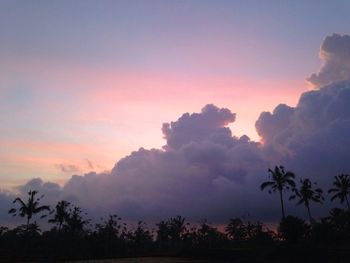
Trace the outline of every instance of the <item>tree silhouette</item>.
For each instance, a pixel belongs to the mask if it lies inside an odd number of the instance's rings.
[[[285,218],[285,213],[283,197],[283,190],[289,190],[291,186],[293,189],[295,186],[295,184],[294,180],[295,176],[293,172],[287,171],[286,173],[283,166],[275,166],[274,170],[269,169],[268,172],[269,170],[270,176],[269,174],[270,181],[265,181],[267,182],[262,183],[260,187],[262,191],[266,188],[268,187],[270,188],[269,193],[276,192],[278,192],[280,197],[282,216],[282,218]]]
[[[122,224],[120,223],[121,219],[122,218],[115,214],[111,215],[110,214],[106,220],[105,221],[102,217],[103,222],[101,223],[96,224],[95,228],[96,230],[95,234],[97,235],[99,241],[99,245],[102,245],[102,249],[103,249],[105,254],[111,256],[113,255],[113,248],[118,247],[119,243],[119,241],[122,237],[121,233]]]
[[[278,232],[279,234],[286,242],[291,243],[297,243],[306,237],[309,230],[308,226],[303,219],[297,217],[291,216],[287,216],[287,217],[282,219],[278,227]]]
[[[338,232],[350,236],[350,212],[342,209],[336,208],[335,208],[330,211],[330,215],[327,219],[332,223],[337,233]]]
[[[312,185],[316,185],[316,183],[312,183],[309,179],[300,179],[300,183],[301,183],[300,189],[294,188],[293,190],[294,194],[288,199],[291,200],[297,198],[300,200],[297,203],[297,205],[303,204],[307,209],[310,223],[312,222],[312,218],[310,208],[310,202],[321,203],[324,199],[323,194],[322,196],[323,191],[319,188],[313,189]]]
[[[180,216],[176,216],[178,217],[170,218],[169,223],[169,234],[172,240],[180,240],[182,237],[182,235],[186,229],[185,218],[184,218]]]
[[[109,215],[108,219],[103,221],[103,223],[97,224],[96,225],[97,232],[101,235],[107,236],[107,238],[116,237],[118,237],[120,230],[122,226],[119,222],[121,219],[122,218],[115,214],[111,215]]]
[[[181,244],[181,243],[186,235],[187,227],[186,229],[187,224],[185,222],[185,218],[184,218],[180,216],[176,216],[178,217],[173,217],[169,219],[166,221],[162,221],[157,224],[158,229],[157,230],[157,241],[162,248],[165,249],[163,248],[175,249],[182,245]]]
[[[246,230],[244,225],[241,219],[239,218],[231,218],[229,224],[225,227],[225,231],[229,237],[233,240],[237,242],[239,242],[245,239],[246,237]]]
[[[158,229],[157,230],[157,241],[162,245],[170,239],[169,236],[169,223],[167,221],[161,220],[157,225]]]
[[[69,215],[67,219],[67,227],[66,227],[68,232],[73,235],[84,235],[85,233],[84,234],[85,229],[83,228],[91,221],[83,219],[83,212],[80,207],[75,206],[72,208],[70,208]]]
[[[38,192],[34,190],[30,190],[28,193],[28,199],[26,203],[20,198],[18,197],[14,199],[13,203],[19,203],[20,207],[19,209],[13,208],[9,210],[9,213],[14,215],[15,216],[19,215],[21,217],[26,217],[27,221],[26,222],[26,232],[28,232],[30,221],[34,215],[35,215],[44,211],[46,211],[50,210],[49,206],[45,205],[40,206],[40,201],[43,197],[43,194],[42,196],[37,198],[36,195]],[[45,217],[45,215],[41,217],[41,218]]]
[[[331,201],[332,201],[337,198],[340,200],[341,204],[345,201],[346,201],[347,206],[349,211],[350,211],[350,207],[349,203],[348,196],[350,193],[350,176],[347,174],[341,174],[337,176],[335,176],[335,179],[333,183],[334,188],[331,189],[327,192],[330,193],[336,193],[331,197]]]
[[[146,223],[142,221],[138,221],[137,226],[135,230],[131,232],[131,237],[130,235],[129,239],[138,251],[144,252],[150,249],[152,245],[152,241],[153,236],[151,231],[147,229],[147,225]]]
[[[64,200],[58,202],[55,208],[52,212],[54,212],[55,213],[53,218],[48,221],[50,223],[57,224],[58,226],[58,231],[60,232],[64,223],[67,222],[68,219],[70,214],[68,208],[69,208],[71,204],[68,202]]]
[[[199,246],[205,248],[209,248],[222,247],[226,240],[227,242],[227,237],[215,227],[211,226],[205,221],[201,224],[199,229],[198,229],[196,234],[198,241]]]

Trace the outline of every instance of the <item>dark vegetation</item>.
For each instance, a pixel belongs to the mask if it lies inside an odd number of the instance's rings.
[[[26,223],[12,229],[0,227],[0,262],[17,261],[25,261],[44,262],[80,259],[96,259],[120,257],[159,256],[173,256],[231,260],[235,262],[349,262],[350,256],[350,208],[348,199],[350,194],[350,176],[345,174],[335,176],[332,188],[328,192],[330,199],[346,206],[345,209],[335,208],[330,211],[328,216],[318,219],[312,218],[312,204],[317,203],[322,203],[326,194],[314,183],[308,179],[300,179],[300,184],[295,183],[295,175],[281,167],[276,166],[273,170],[269,169],[269,180],[261,184],[261,190],[267,189],[271,193],[277,193],[280,201],[282,217],[276,230],[272,231],[259,222],[245,222],[239,218],[231,218],[225,228],[220,231],[215,227],[205,222],[198,225],[191,225],[181,216],[173,217],[159,222],[154,229],[150,229],[142,220],[134,226],[126,225],[118,215],[110,215],[93,226],[82,209],[62,199],[53,209],[43,204],[43,196],[38,197],[38,191],[29,191],[27,201],[17,197],[13,202],[15,206],[8,212],[12,215],[22,217]],[[284,207],[284,198],[289,191],[289,200],[296,200],[296,204],[304,206],[309,219],[307,222],[300,218],[286,214]],[[35,220],[40,217],[46,219],[52,228],[43,232]]]

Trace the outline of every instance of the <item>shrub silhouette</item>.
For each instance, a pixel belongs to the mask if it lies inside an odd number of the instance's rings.
[[[225,231],[230,239],[231,239],[238,243],[246,239],[246,235],[247,235],[245,227],[241,219],[239,218],[231,218],[229,224],[225,227]]]
[[[135,230],[129,232],[128,240],[135,250],[139,253],[145,252],[151,249],[153,240],[153,235],[151,231],[147,229],[147,225],[146,223],[142,221],[138,221],[137,226]]]
[[[312,243],[317,244],[333,244],[337,238],[336,232],[333,224],[326,218],[321,218],[319,222],[315,222],[313,223],[310,235],[311,235],[311,239]]]
[[[350,211],[346,211],[342,209],[337,208],[330,210],[330,214],[328,218],[329,222],[333,225],[334,230],[338,242],[349,242],[350,238]]]
[[[225,235],[219,231],[218,230],[217,228],[211,226],[205,221],[204,221],[197,230],[196,233],[197,240],[198,244],[198,247],[203,248],[213,248],[222,247],[224,243],[225,244],[227,240]]]
[[[297,217],[291,216],[287,216],[287,217],[282,219],[279,224],[278,231],[280,235],[286,242],[290,243],[295,244],[306,238],[308,234],[309,228],[307,224],[306,224],[304,220]]]

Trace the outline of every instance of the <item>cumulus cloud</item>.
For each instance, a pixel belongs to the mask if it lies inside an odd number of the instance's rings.
[[[280,216],[279,204],[274,197],[260,191],[259,186],[267,177],[267,169],[272,166],[281,164],[293,171],[300,177],[308,177],[319,182],[319,185],[327,189],[333,176],[341,172],[350,173],[350,163],[347,158],[350,146],[350,73],[349,36],[332,35],[326,38],[321,48],[321,54],[326,63],[319,73],[313,75],[308,80],[319,88],[303,93],[295,107],[281,104],[276,107],[273,112],[262,112],[256,123],[256,128],[262,142],[251,141],[247,136],[237,137],[233,135],[227,125],[235,121],[235,114],[225,108],[219,108],[211,104],[207,105],[198,113],[185,113],[178,120],[163,124],[162,130],[166,143],[162,149],[147,149],[141,148],[118,161],[111,172],[74,175],[61,188],[58,184],[44,182],[40,179],[34,179],[17,189],[23,194],[29,189],[35,188],[46,195],[50,202],[60,199],[66,199],[84,207],[90,214],[117,213],[127,219],[136,220],[141,218],[145,220],[155,220],[180,214],[192,220],[200,220],[206,218],[215,222],[225,222],[230,217],[243,215],[248,213],[254,218],[262,220],[275,220]],[[287,210],[302,216],[304,211],[287,202]],[[319,213],[325,213],[324,205]]]
[[[165,124],[162,129],[167,142],[163,149],[153,149],[147,150],[142,148],[119,160],[110,173],[97,174],[91,173],[81,176],[74,176],[63,186],[62,191],[72,199],[77,200],[80,204],[93,210],[115,211],[131,219],[143,218],[151,220],[182,214],[196,220],[200,220],[206,218],[218,221],[226,219],[233,213],[241,215],[250,211],[250,203],[248,193],[255,194],[256,188],[249,189],[248,185],[257,184],[255,179],[268,165],[261,155],[260,144],[252,141],[246,136],[238,138],[233,136],[227,125],[235,120],[235,115],[228,109],[221,109],[213,105],[207,105],[198,113],[185,113],[177,121]]]
[[[58,184],[50,182],[45,182],[40,178],[34,178],[30,180],[26,183],[26,184],[18,186],[16,189],[18,194],[23,198],[27,197],[27,193],[31,190],[33,190],[33,189],[38,191],[43,195],[51,198],[53,200],[45,200],[51,203],[52,203],[61,197],[62,192],[60,187]]]
[[[313,74],[307,79],[314,87],[318,88],[332,83],[336,81],[343,80],[350,78],[350,36],[348,35],[333,34],[333,35],[326,37],[321,46],[320,51],[320,58],[324,60],[324,64],[318,74]]]
[[[350,172],[350,165],[348,161],[348,150],[350,146],[350,105],[350,36],[334,34],[325,38],[321,46],[320,57],[325,61],[323,66],[318,74],[314,74],[308,79],[317,89],[302,93],[296,108],[281,104],[276,107],[273,112],[262,112],[256,123],[256,129],[262,140],[264,155],[278,163],[285,163],[299,174],[305,177],[310,177],[328,186],[334,175],[341,172]]]
[[[226,108],[220,109],[212,104],[208,104],[202,109],[201,113],[194,113],[192,114],[186,113],[181,116],[178,121],[169,123],[164,123],[162,129],[165,138],[167,142],[165,149],[178,149],[182,146],[192,142],[199,142],[205,140],[209,140],[217,142],[220,144],[225,144],[229,142],[232,136],[230,129],[225,126],[235,121],[235,114]],[[229,141],[225,140],[229,137]]]
[[[350,118],[350,80],[343,81],[337,81],[332,84],[302,94],[296,107],[292,108],[285,105],[281,105],[277,106],[273,113],[266,112],[262,113],[256,123],[256,128],[264,143],[264,150],[266,155],[279,156],[279,162],[287,163],[300,174],[314,178],[327,184],[337,172],[350,172],[350,165],[348,161],[348,150],[350,147]]]

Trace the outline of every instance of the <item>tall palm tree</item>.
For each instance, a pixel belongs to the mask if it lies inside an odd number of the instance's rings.
[[[55,208],[52,212],[53,213],[55,213],[52,219],[49,219],[48,223],[53,223],[58,225],[58,231],[60,232],[64,223],[67,222],[68,219],[70,215],[69,211],[69,207],[72,205],[70,203],[64,200],[58,202]]]
[[[42,196],[37,198],[36,195],[39,192],[31,190],[28,193],[28,198],[27,202],[24,202],[21,198],[17,197],[13,202],[15,205],[15,203],[19,203],[20,207],[18,210],[15,208],[10,209],[8,213],[13,214],[13,216],[19,215],[21,217],[26,217],[26,231],[28,232],[30,221],[34,215],[41,213],[41,212],[50,210],[49,206],[45,205],[40,206],[40,201],[43,197],[43,194]]]
[[[350,193],[350,176],[347,174],[339,174],[341,175],[335,176],[335,179],[333,183],[334,188],[328,190],[328,193],[336,193],[331,197],[331,201],[332,201],[337,198],[339,199],[341,203],[343,203],[345,199],[348,209],[349,210],[350,210],[349,199],[348,201],[348,196]]]
[[[288,190],[292,187],[293,188],[295,187],[295,183],[294,180],[295,176],[293,172],[287,171],[288,172],[285,171],[283,166],[275,166],[274,170],[269,169],[268,171],[270,174],[269,176],[270,180],[263,183],[262,183],[260,187],[262,191],[266,188],[268,187],[271,189],[267,192],[271,193],[274,192],[278,192],[280,197],[281,208],[282,212],[282,218],[285,218],[285,213],[283,197],[283,192],[284,190]]]
[[[297,203],[297,205],[304,204],[304,205],[307,209],[310,223],[312,222],[312,218],[310,208],[310,202],[320,203],[324,200],[323,193],[322,189],[320,188],[313,189],[312,185],[316,185],[316,183],[312,183],[310,179],[300,179],[300,183],[301,183],[300,189],[294,188],[293,190],[294,194],[288,199],[291,200],[297,198],[300,200]]]

